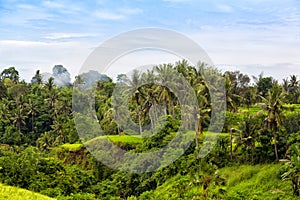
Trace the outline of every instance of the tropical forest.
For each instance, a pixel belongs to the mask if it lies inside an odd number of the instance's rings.
[[[170,200],[191,200],[202,199],[231,200],[300,199],[300,78],[296,73],[278,80],[270,76],[265,76],[263,72],[259,74],[248,74],[237,71],[223,71],[200,62],[194,66],[184,59],[174,63],[160,64],[146,70],[134,70],[129,74],[120,74],[115,78],[93,71],[78,74],[72,81],[67,69],[61,65],[54,65],[52,74],[42,73],[38,68],[30,81],[21,80],[21,73],[14,67],[2,68],[0,76],[0,199],[56,200]],[[182,82],[175,77],[181,77],[190,88],[191,100],[174,89],[188,91],[179,86]],[[190,142],[181,142],[182,138],[191,138]],[[172,152],[164,151],[165,147],[171,148]],[[211,127],[213,123],[218,124],[218,128]],[[161,152],[152,157],[152,152]],[[141,155],[138,159],[132,155]]]

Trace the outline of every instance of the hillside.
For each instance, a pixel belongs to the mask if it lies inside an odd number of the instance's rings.
[[[54,199],[40,194],[36,193],[23,189],[18,188],[16,187],[8,186],[1,184],[0,185],[0,200],[54,200]]]
[[[246,165],[231,167],[220,168],[217,174],[213,175],[198,174],[191,177],[190,175],[185,176],[177,175],[170,179],[153,191],[143,193],[138,199],[162,199],[160,200],[169,199],[204,199],[205,197],[209,199],[248,200],[257,199],[255,200],[276,199],[286,199],[295,200],[298,198],[291,196],[291,186],[290,182],[281,180],[279,173],[282,166],[278,164],[268,164],[264,165],[260,165],[252,166]],[[204,180],[211,185],[207,188],[203,187],[201,184],[197,185],[196,179],[200,182]]]

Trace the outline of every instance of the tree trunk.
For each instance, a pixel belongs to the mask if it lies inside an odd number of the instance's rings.
[[[32,126],[32,131],[34,131],[34,118],[33,114],[31,118]]]
[[[199,147],[198,139],[198,135],[199,137],[198,132],[198,122],[196,122],[195,130],[196,132],[196,156],[197,160],[199,155],[198,154],[198,145]]]
[[[18,120],[17,125],[18,131],[21,132],[21,122],[19,121]]]
[[[141,118],[141,114],[139,109],[138,114],[139,128],[139,134],[143,133],[142,132]]]
[[[232,150],[232,119],[230,115],[230,159],[232,160],[233,159]]]
[[[121,131],[120,130],[120,125],[118,123],[117,126],[118,135],[120,135]]]
[[[164,102],[164,112],[166,117],[168,115],[167,110],[167,104],[168,103]]]
[[[254,159],[253,150],[254,144],[253,146],[253,141],[251,139],[251,161],[253,165],[254,163]]]
[[[279,160],[278,155],[277,147],[276,140],[277,142],[276,137],[276,128],[273,133],[274,139],[274,148],[276,159],[277,162]]]
[[[154,134],[154,130],[153,117],[151,113],[149,112],[150,121],[151,125],[151,130],[152,134]]]

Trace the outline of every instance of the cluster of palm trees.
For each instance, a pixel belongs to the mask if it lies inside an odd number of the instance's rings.
[[[43,135],[48,135],[45,133],[50,131],[53,142],[62,143],[67,141],[66,137],[67,133],[63,133],[63,127],[65,123],[70,124],[72,120],[71,111],[71,102],[72,90],[69,88],[57,88],[52,77],[46,83],[42,83],[41,76],[38,70],[35,76],[37,78],[35,82],[30,84],[23,81],[19,81],[18,72],[13,68],[5,69],[1,74],[0,84],[5,88],[1,92],[5,93],[1,99],[0,104],[0,113],[1,117],[0,124],[1,134],[0,138],[2,143],[7,143],[19,145],[24,144],[36,144],[37,140],[43,143]],[[47,147],[54,144],[47,144]]]
[[[169,115],[176,119],[182,118],[183,123],[189,128],[193,127],[196,132],[196,145],[198,148],[198,138],[203,132],[203,126],[209,122],[210,107],[211,107],[209,91],[208,86],[205,81],[201,71],[204,69],[204,64],[200,64],[196,67],[190,66],[186,60],[182,60],[174,65],[170,64],[164,64],[156,66],[144,72],[134,70],[131,75],[120,75],[118,78],[118,85],[112,103],[115,108],[116,114],[121,119],[125,119],[125,115],[122,111],[122,103],[126,101],[126,97],[130,102],[124,107],[129,106],[129,115],[133,117],[135,123],[138,124],[138,133],[140,134],[144,131],[143,126],[150,123],[150,129],[153,134],[159,120],[162,115]],[[181,90],[187,90],[187,87],[182,86],[183,78],[187,85],[191,86],[191,92],[194,93],[196,103],[198,108],[193,108],[189,103],[191,99],[186,95],[181,95]],[[182,113],[182,108],[180,103],[184,103],[187,108],[188,106],[188,113]],[[125,127],[130,122],[127,121],[119,123]],[[185,94],[187,91],[182,92]],[[190,121],[194,118],[193,122]]]
[[[196,146],[198,149],[199,143],[199,137],[208,126],[211,115],[211,95],[210,90],[214,89],[209,86],[208,82],[203,75],[205,64],[201,63],[196,67],[191,66],[186,60],[182,60],[174,65],[170,64],[164,64],[156,66],[143,72],[135,70],[128,76],[123,74],[118,76],[118,84],[122,86],[119,93],[112,99],[113,109],[102,109],[101,112],[108,112],[104,116],[109,117],[116,123],[117,133],[124,131],[126,126],[133,122],[121,120],[132,118],[134,123],[137,125],[136,132],[140,134],[147,129],[143,126],[148,124],[152,133],[155,133],[155,129],[161,115],[171,115],[174,119],[178,119],[182,118],[183,123],[190,120],[194,120],[194,124],[190,128],[195,130],[196,134]],[[235,139],[248,146],[251,151],[251,159],[253,162],[253,151],[255,147],[255,139],[257,130],[266,129],[273,133],[273,138],[274,151],[276,160],[279,159],[277,147],[277,134],[282,124],[283,109],[286,103],[296,103],[299,96],[299,83],[295,75],[291,76],[286,88],[284,82],[281,86],[271,77],[265,77],[261,74],[255,80],[255,84],[250,85],[250,78],[238,71],[221,73],[216,70],[214,71],[223,77],[223,81],[225,86],[227,107],[227,115],[226,119],[229,126],[230,138],[230,158],[233,159],[233,140]],[[198,109],[190,109],[188,114],[181,116],[180,100],[176,94],[171,88],[177,88],[173,85],[179,84],[179,79],[173,75],[174,70],[185,78],[185,79],[192,88],[197,98]],[[242,121],[239,124],[233,124],[233,119],[239,109],[239,106],[250,106],[258,103],[263,107],[256,115],[264,113],[265,117],[263,121],[264,126],[260,127],[251,127],[248,122],[252,120],[253,116],[248,116]],[[243,136],[239,135],[239,138],[235,138],[233,131],[238,129]],[[130,100],[127,105],[120,103],[124,101],[123,97]],[[118,120],[114,121],[114,114]],[[108,108],[111,105],[107,104]]]
[[[290,76],[290,80],[286,79],[283,80],[283,84],[279,85],[277,81],[273,80],[272,77],[264,77],[260,74],[259,79],[256,79],[257,90],[255,95],[257,99],[256,102],[260,104],[261,110],[256,113],[252,116],[248,114],[240,124],[239,129],[240,134],[238,139],[240,144],[242,143],[247,145],[251,149],[251,153],[252,161],[253,163],[253,151],[255,144],[255,140],[257,136],[257,131],[262,129],[270,131],[273,135],[272,140],[273,138],[274,153],[277,162],[279,159],[277,144],[277,134],[281,129],[283,122],[284,114],[284,110],[287,104],[299,103],[299,95],[300,89],[299,82],[295,75]],[[237,102],[232,101],[231,95],[237,96],[236,99],[241,99],[242,97],[236,94],[230,94],[231,88],[228,80],[227,87],[227,103],[229,112],[235,112],[237,108]],[[265,116],[262,123],[262,127],[253,123],[255,116],[263,114],[264,112]],[[231,156],[232,154],[232,130],[234,129],[230,126],[231,144]],[[257,89],[259,84],[262,90],[260,93]],[[269,81],[272,85],[264,84]],[[263,88],[264,85],[267,88]],[[231,118],[228,119],[231,121]]]
[[[218,82],[223,81],[225,88],[225,97],[228,113],[226,118],[230,133],[230,158],[233,158],[233,119],[239,107],[244,105],[248,107],[252,104],[260,102],[267,114],[264,120],[264,129],[272,130],[275,156],[277,161],[279,159],[277,148],[277,132],[280,130],[284,106],[285,103],[298,103],[299,97],[299,82],[296,76],[292,75],[289,80],[284,78],[283,84],[279,85],[272,77],[265,77],[261,74],[256,80],[255,85],[250,85],[250,77],[237,71],[222,73],[215,69],[211,70],[218,75],[223,76],[223,80],[212,78],[208,81],[203,74],[209,68],[204,63],[200,63],[195,67],[190,65],[185,59],[174,64],[162,64],[142,72],[134,70],[130,76],[119,74],[117,87],[111,80],[107,82],[103,81],[98,82],[96,96],[96,112],[101,125],[110,127],[107,134],[120,134],[130,124],[137,126],[136,131],[141,134],[149,123],[148,130],[153,134],[159,126],[161,116],[170,115],[176,120],[180,119],[196,132],[196,147],[199,147],[199,137],[208,126],[211,119],[212,96],[210,90],[217,90],[208,82]],[[19,80],[19,74],[13,67],[5,70],[1,73],[1,100],[0,104],[1,130],[5,133],[5,127],[12,125],[20,133],[32,132],[35,140],[41,136],[47,137],[46,132],[52,131],[58,136],[55,140],[61,143],[68,141],[66,130],[73,132],[72,127],[71,104],[72,88],[57,88],[54,83],[54,79],[50,77],[46,84],[42,82],[41,74],[37,71],[33,79],[34,83],[28,84]],[[196,97],[197,108],[187,108],[188,113],[182,113],[183,109],[180,104],[189,101],[186,96],[178,96],[175,90],[185,90],[181,85],[180,75],[191,87]],[[248,136],[243,138],[244,143],[254,150],[254,135],[249,135],[253,128],[244,128],[240,128]],[[122,89],[120,93],[114,96],[114,91],[118,87]],[[242,122],[247,126],[247,118]],[[126,104],[123,97],[129,99]],[[85,82],[80,80],[78,75],[76,81]]]

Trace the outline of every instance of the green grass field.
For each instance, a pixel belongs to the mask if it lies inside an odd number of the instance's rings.
[[[0,185],[0,200],[54,200],[54,199],[40,194],[36,193],[23,189],[18,188],[16,187],[8,186],[1,184]]]
[[[270,200],[296,200],[297,198],[292,196],[291,182],[287,181],[282,181],[280,178],[279,171],[282,165],[276,164],[269,164],[265,165],[258,165],[254,166],[246,165],[231,167],[227,167],[220,169],[219,173],[221,177],[225,178],[226,184],[225,186],[219,186],[212,184],[206,191],[207,199],[245,200],[263,200],[267,199]],[[170,179],[153,191],[143,193],[139,199],[159,199],[163,200],[172,199],[205,199],[203,195],[204,193],[202,186],[197,186],[192,183],[192,178],[187,175],[185,176],[177,175]],[[209,177],[205,178],[209,180]]]
[[[125,144],[136,145],[142,142],[143,140],[141,136],[137,135],[132,136],[128,135],[120,135],[122,136],[116,135],[109,135],[107,136],[100,136],[92,139],[84,143],[86,145],[90,143],[94,142],[98,140],[106,139],[107,138],[112,142],[116,144]]]

